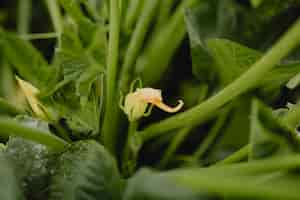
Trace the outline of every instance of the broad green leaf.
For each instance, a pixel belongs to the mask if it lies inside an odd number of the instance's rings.
[[[300,143],[298,137],[294,131],[273,115],[271,109],[267,107],[257,100],[254,100],[252,104],[251,119],[251,131],[250,142],[251,148],[249,153],[250,159],[258,159],[276,155],[285,156],[283,155],[299,152]]]
[[[50,194],[50,199],[57,200],[77,200],[81,199],[90,200],[96,200],[100,199],[107,200],[120,200],[120,196],[122,181],[118,172],[116,163],[113,157],[105,150],[103,146],[94,141],[90,140],[91,141],[81,141],[73,144],[59,157],[58,166],[52,179]]]
[[[231,41],[223,39],[211,39],[207,41],[207,46],[211,55],[216,63],[216,68],[220,81],[220,85],[225,86],[230,83],[238,77],[243,73],[253,64],[261,57],[261,53],[257,51]]]
[[[216,194],[220,197],[226,197],[226,199],[271,199],[269,200],[287,199],[296,200],[300,198],[297,186],[298,181],[294,181],[298,179],[286,179],[281,181],[276,179],[267,182],[268,176],[274,176],[274,174],[267,174],[252,176],[235,173],[226,173],[226,168],[221,169],[221,167],[210,172],[199,169],[185,170],[183,169],[176,171],[171,172],[169,176],[176,184],[183,187],[185,186],[196,192],[200,192],[204,191]],[[278,171],[279,173],[282,171]]]
[[[82,136],[87,137],[91,135],[94,135],[98,133],[99,129],[100,106],[99,97],[93,92],[89,95],[88,99],[82,98],[76,95],[76,89],[74,84],[70,83],[63,87],[58,91],[57,91],[50,97],[45,100],[44,101],[47,106],[47,109],[51,110],[52,112],[56,114],[55,121],[64,120],[66,121],[66,124],[71,131],[70,134],[74,134],[78,139]]]
[[[215,64],[206,46],[206,40],[216,38],[224,38],[238,42],[248,46],[248,47],[262,50],[270,47],[273,43],[287,28],[287,24],[290,24],[294,21],[289,16],[284,14],[289,8],[294,6],[296,2],[290,1],[282,1],[278,0],[272,1],[262,1],[259,7],[250,7],[237,1],[205,0],[200,2],[199,7],[191,9],[186,12],[186,23],[190,42],[193,65],[193,73],[199,80],[214,81],[215,70],[214,68]]]
[[[218,75],[219,83],[222,88],[233,81],[246,71],[261,57],[262,53],[253,49],[247,47],[232,41],[224,39],[209,39],[206,43],[211,56],[215,63],[216,74]],[[277,67],[269,72],[263,80],[254,87],[258,89],[258,94],[262,97],[267,101],[271,102],[279,98],[282,94],[282,90],[287,82],[294,76],[298,73],[300,69],[300,64],[296,62],[289,64],[281,64],[279,63]]]
[[[55,159],[55,154],[52,152],[45,146],[29,140],[18,137],[10,137],[7,143],[4,153],[8,160],[13,163],[13,168],[15,171],[17,176],[21,183],[22,188],[27,198],[34,199],[38,199],[45,198],[47,194],[47,190],[49,180]],[[19,123],[21,123],[29,127],[36,128],[49,131],[46,123],[27,117],[18,117],[17,119]]]
[[[0,199],[5,200],[22,200],[24,199],[21,188],[20,189],[20,184],[15,174],[15,171],[13,170],[13,166],[11,162],[6,157],[3,152],[0,152],[0,164],[1,162],[0,169],[0,177],[1,175],[0,183]]]
[[[154,172],[148,169],[142,169],[136,173],[133,177],[129,179],[124,193],[123,200],[172,200],[194,200],[198,199],[202,200],[210,199],[203,195],[203,197],[198,193],[193,192],[187,187],[182,187],[178,186],[168,177],[166,177],[157,172]]]
[[[5,58],[16,70],[21,77],[26,80],[32,83],[33,85],[41,90],[47,89],[56,79],[56,69],[49,66],[47,62],[43,57],[38,50],[33,47],[31,43],[20,38],[16,34],[0,31],[0,44],[3,45]]]
[[[100,93],[99,88],[102,83],[100,81],[100,77],[105,71],[104,67],[106,64],[106,49],[107,43],[105,33],[100,27],[89,46],[85,47],[82,40],[80,39],[77,27],[71,24],[67,24],[64,28],[63,32],[60,38],[60,44],[55,53],[55,59],[54,63],[60,70],[60,77],[56,84],[49,90],[42,95],[44,101],[48,106],[48,108],[56,113],[56,122],[60,119],[65,119],[68,126],[76,135],[81,134],[85,135],[98,133],[99,128],[100,106]]]
[[[213,1],[203,1],[198,5],[200,6],[187,10],[185,19],[190,42],[192,59],[193,63],[193,73],[198,79],[206,81],[212,81],[214,78],[216,69],[214,67],[215,64],[206,46],[205,41],[209,38],[223,37],[228,35],[232,32],[235,27],[235,9],[231,0],[224,2],[226,1],[211,0]]]

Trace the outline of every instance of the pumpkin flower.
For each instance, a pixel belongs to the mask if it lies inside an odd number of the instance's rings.
[[[163,103],[163,99],[162,97],[161,90],[157,89],[149,88],[137,88],[136,91],[128,93],[125,98],[124,105],[120,107],[122,108],[122,109],[128,117],[130,122],[131,121],[135,121],[141,118],[142,117],[149,116],[153,107],[154,106],[155,106],[166,112],[170,113],[174,113],[179,111],[183,106],[183,101],[179,99],[179,102],[177,106],[173,107],[171,107]],[[148,109],[149,104],[151,105]]]
[[[42,119],[47,119],[47,116],[45,112],[45,109],[38,99],[37,96],[39,94],[39,90],[36,88],[31,84],[30,83],[23,80],[16,76],[16,79],[20,88],[32,110],[34,114],[38,117]]]

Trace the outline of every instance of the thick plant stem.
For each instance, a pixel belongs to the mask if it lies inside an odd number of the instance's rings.
[[[32,8],[32,0],[19,0],[18,3],[18,26],[17,24],[18,33],[21,35],[26,34],[30,32],[31,12]]]
[[[134,171],[136,167],[137,159],[137,154],[138,156],[136,149],[139,149],[139,143],[137,139],[136,131],[138,126],[138,122],[134,121],[129,123],[128,133],[127,140],[123,153],[122,160],[123,158],[122,165],[122,171],[123,175],[127,177],[131,175]]]
[[[57,2],[57,0],[45,0],[47,5],[52,22],[55,32],[60,35],[62,32],[62,23],[61,18],[62,18],[59,6]]]
[[[193,125],[201,123],[206,120],[209,115],[214,112],[222,106],[229,102],[238,96],[244,93],[253,87],[257,85],[262,78],[266,75],[266,73],[276,66],[281,60],[283,58],[289,54],[293,49],[299,45],[300,41],[300,20],[298,20],[295,25],[291,27],[289,31],[257,62],[247,71],[234,81],[214,96],[209,99],[201,104],[185,112],[176,115],[172,117],[157,123],[149,126],[141,133],[144,140],[148,140],[152,138],[156,137],[168,131],[185,126],[187,124]]]
[[[120,12],[118,2],[118,0],[110,0],[110,20],[109,24],[110,28],[109,35],[108,58],[107,62],[106,85],[106,94],[105,111],[105,115],[103,127],[102,132],[102,138],[104,146],[112,153],[115,153],[116,138],[117,124],[116,126],[115,113],[118,108],[118,105],[116,97],[116,85],[117,69],[119,57],[120,21]]]
[[[32,128],[22,125],[14,120],[1,118],[0,121],[0,129],[1,135],[11,135],[25,138],[47,146],[55,150],[60,151],[64,149],[67,144],[66,142],[50,133],[50,132],[43,131],[38,129]]]
[[[164,24],[168,19],[168,18],[170,15],[172,8],[174,5],[175,1],[173,0],[165,0],[163,1],[162,2],[161,0],[159,13],[156,25],[156,28],[158,28]]]

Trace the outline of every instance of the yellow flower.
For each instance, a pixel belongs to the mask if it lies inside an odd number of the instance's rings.
[[[155,106],[166,112],[173,113],[178,111],[182,108],[183,104],[184,104],[182,100],[179,100],[179,104],[175,107],[171,107],[163,103],[163,99],[162,97],[161,90],[157,89],[149,88],[139,88],[134,92],[130,92],[130,93],[126,95],[125,99],[124,106],[121,106],[121,107],[130,120],[128,121],[135,121],[141,118],[141,117],[148,116],[151,112],[152,107]],[[150,104],[150,107],[147,112],[147,109],[149,104]]]
[[[45,109],[38,99],[37,96],[39,92],[40,91],[31,84],[30,83],[23,80],[16,76],[16,80],[17,80],[19,87],[20,85],[21,90],[26,98],[26,99],[32,110],[35,115],[40,118],[43,119],[47,120],[47,116],[45,112],[44,113]]]

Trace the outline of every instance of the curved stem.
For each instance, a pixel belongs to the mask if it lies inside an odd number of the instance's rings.
[[[289,54],[300,42],[300,19],[296,23],[267,53],[246,72],[222,90],[217,94],[201,104],[185,112],[181,113],[157,123],[149,126],[143,131],[141,133],[145,141],[155,137],[156,137],[168,131],[185,126],[187,124],[195,125],[201,123],[207,119],[208,115],[214,112],[222,106],[248,90],[253,87],[257,85],[262,78],[266,75],[266,73],[276,66],[281,60],[283,58]]]
[[[57,5],[57,0],[46,0],[46,4],[48,8],[49,12],[55,32],[60,35],[62,32],[62,25],[60,8],[58,4]]]
[[[180,130],[176,134],[172,139],[169,145],[159,164],[159,167],[162,168],[166,166],[171,158],[174,154],[178,148],[183,142],[188,135],[192,130],[195,127],[186,127]],[[208,87],[205,83],[200,89],[199,94],[200,92],[198,99],[198,103],[202,102],[207,97],[208,91]]]
[[[236,152],[235,152],[224,159],[216,163],[215,166],[227,164],[230,164],[235,163],[247,158],[249,153],[250,146],[249,144],[243,147],[239,150]]]
[[[207,136],[201,143],[194,153],[193,155],[193,159],[191,160],[198,160],[202,158],[202,157],[207,151],[211,145],[215,140],[224,124],[225,123],[229,113],[231,109],[231,106],[227,107],[229,108],[225,108],[217,119],[216,122],[209,132]]]
[[[40,130],[41,129],[32,128],[22,125],[19,123],[11,119],[7,119],[1,118],[0,121],[0,130],[1,130],[0,134],[3,135],[12,135],[17,136],[34,141],[38,143],[43,144],[55,150],[60,151],[64,149],[67,144],[66,142],[50,133],[49,132]]]
[[[163,168],[167,165],[171,158],[174,154],[179,146],[184,140],[189,133],[190,133],[193,128],[191,127],[186,127],[188,128],[184,128],[179,131],[178,132],[168,147],[159,164],[159,168]]]

